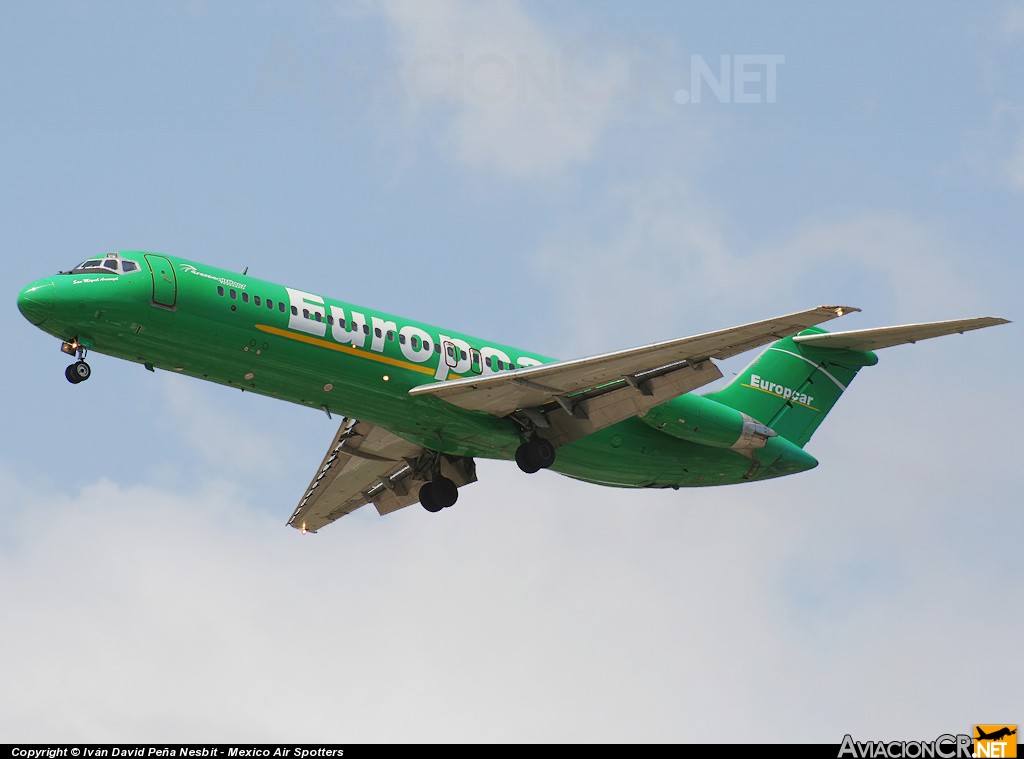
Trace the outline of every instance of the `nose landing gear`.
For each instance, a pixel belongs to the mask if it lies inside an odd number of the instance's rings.
[[[91,369],[84,359],[87,353],[87,349],[79,343],[76,337],[72,342],[62,342],[61,351],[70,355],[77,355],[78,360],[75,363],[68,366],[65,371],[65,376],[68,381],[73,384],[78,384],[90,378],[91,374]]]
[[[68,366],[65,371],[65,376],[68,381],[73,384],[77,384],[86,380],[91,376],[91,368],[85,361],[81,360]]]

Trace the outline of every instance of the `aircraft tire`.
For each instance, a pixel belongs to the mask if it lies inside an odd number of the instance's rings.
[[[65,372],[65,376],[68,381],[72,384],[79,384],[82,380],[77,373],[75,369],[76,364],[71,364],[66,367]]]
[[[425,510],[431,513],[436,513],[442,510],[444,507],[438,504],[433,495],[433,489],[431,481],[422,485],[419,492],[419,499],[421,504]]]
[[[515,458],[517,465],[524,473],[531,474],[536,473],[541,468],[534,460],[530,452],[528,444],[522,444],[516,449]]]
[[[458,498],[458,489],[454,482],[448,478],[443,476],[439,476],[431,482],[431,496],[436,504],[443,508],[447,508],[455,504]]]
[[[532,437],[526,444],[531,459],[537,464],[539,468],[547,469],[554,463],[556,452],[554,445],[549,441],[540,437]]]
[[[76,376],[78,382],[83,382],[90,378],[91,374],[91,367],[84,361],[78,361],[71,365],[70,369]]]

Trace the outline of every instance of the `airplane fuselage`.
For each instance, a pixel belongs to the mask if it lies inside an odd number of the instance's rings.
[[[460,333],[184,259],[148,253],[121,253],[140,267],[132,272],[80,271],[55,275],[24,288],[18,303],[27,319],[48,333],[92,351],[313,408],[364,420],[424,447],[455,456],[512,459],[523,440],[522,430],[512,420],[458,408],[432,396],[409,396],[409,389],[423,384],[462,377],[485,376],[517,368],[549,363],[555,359]],[[731,449],[736,412],[700,395],[688,394],[672,401],[670,422],[699,419],[685,439],[668,434],[640,418],[631,418],[561,447],[552,470],[586,481],[624,487],[677,487],[728,484],[795,473],[815,467],[817,460],[782,437],[774,437],[756,451],[741,452]]]

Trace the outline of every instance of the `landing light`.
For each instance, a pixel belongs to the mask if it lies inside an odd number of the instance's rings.
[[[300,529],[302,535],[303,535],[307,534],[307,530],[306,525],[303,521],[303,523]]]

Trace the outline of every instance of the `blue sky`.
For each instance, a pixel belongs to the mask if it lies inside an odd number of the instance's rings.
[[[336,428],[324,415],[96,356],[88,385],[69,386],[57,343],[22,319],[14,304],[20,286],[99,252],[125,248],[164,251],[565,358],[714,329],[832,302],[863,307],[837,330],[989,314],[1019,320],[1024,159],[1024,7],[1018,3],[908,5],[732,2],[632,3],[431,2],[205,3],[6,3],[0,9],[1,224],[5,234],[8,352],[0,459],[0,593],[12,621],[0,635],[8,656],[0,731],[15,741],[661,741],[760,740],[925,739],[983,722],[1021,722],[1021,569],[1013,548],[1019,535],[1019,328],[1015,325],[890,350],[858,379],[808,446],[822,466],[799,477],[735,488],[663,493],[608,490],[488,461],[457,507],[434,517],[412,507],[384,519],[364,509],[310,539],[283,526]],[[676,96],[701,84],[700,103]],[[727,377],[751,357],[725,363]]]

